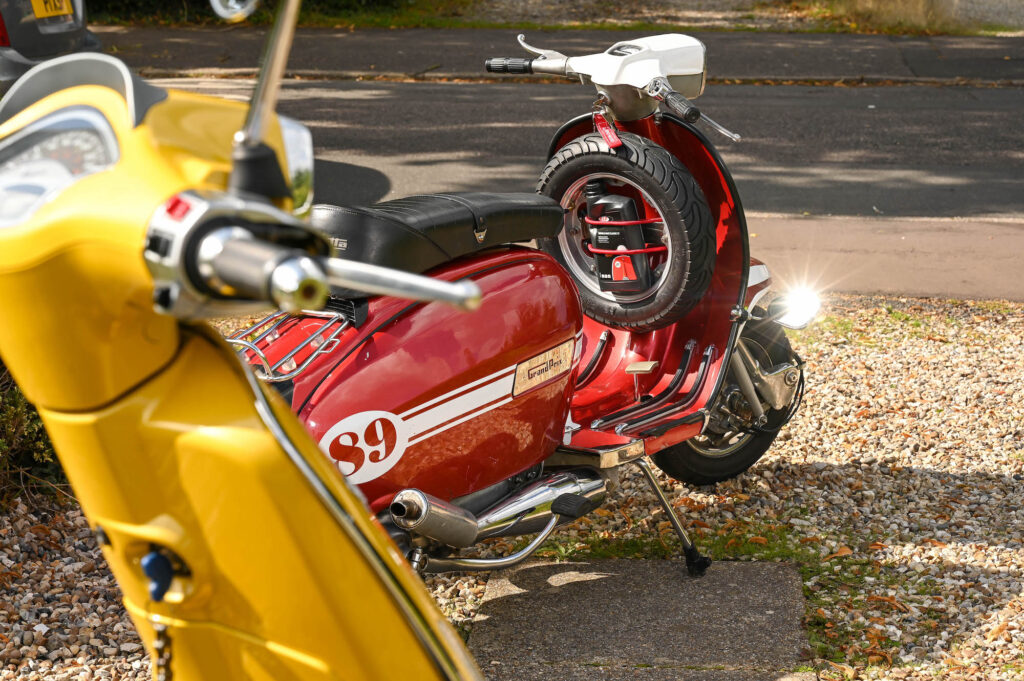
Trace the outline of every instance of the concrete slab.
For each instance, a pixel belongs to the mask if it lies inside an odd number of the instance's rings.
[[[492,681],[539,679],[669,679],[729,681],[800,679],[789,672],[801,662],[807,642],[800,623],[804,610],[801,581],[794,566],[773,563],[719,562],[701,579],[688,578],[681,561],[605,560],[582,563],[534,563],[491,578],[469,641],[469,648]]]

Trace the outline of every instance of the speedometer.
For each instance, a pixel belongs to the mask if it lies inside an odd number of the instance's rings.
[[[113,166],[118,161],[118,148],[116,138],[110,125],[100,112],[90,107],[79,106],[61,110],[39,120],[0,142],[0,228],[16,224],[26,219],[69,186],[82,178]]]
[[[111,165],[111,156],[102,139],[96,131],[89,129],[58,131],[0,165],[0,170],[32,161],[49,160],[58,162],[73,175],[77,176],[100,171]]]

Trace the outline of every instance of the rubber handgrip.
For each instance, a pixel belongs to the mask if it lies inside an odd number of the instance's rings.
[[[533,74],[532,59],[507,57],[496,57],[485,60],[485,71],[493,73],[528,74]]]
[[[671,92],[665,96],[664,100],[666,104],[682,117],[685,122],[693,124],[697,122],[701,117],[701,111],[695,106],[684,96],[676,92]]]

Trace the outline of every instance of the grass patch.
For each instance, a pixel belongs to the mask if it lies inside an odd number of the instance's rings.
[[[823,30],[837,32],[899,34],[920,34],[924,35],[975,32],[979,27],[968,26],[956,20],[950,12],[947,0],[842,0],[794,0],[790,2],[776,2],[771,4],[797,13],[819,24]]]

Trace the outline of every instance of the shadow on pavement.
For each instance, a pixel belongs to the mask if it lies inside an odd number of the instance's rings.
[[[316,203],[348,204],[371,204],[379,201],[391,190],[391,183],[387,176],[373,168],[335,161],[316,159],[314,167],[314,199]]]

